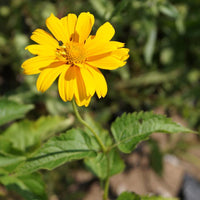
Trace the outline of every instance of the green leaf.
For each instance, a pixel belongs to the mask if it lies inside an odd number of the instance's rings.
[[[111,126],[111,130],[119,149],[123,152],[125,153],[129,153],[135,148],[138,143],[144,140],[148,139],[149,135],[155,132],[172,133],[176,133],[181,132],[185,133],[192,132],[192,131],[174,122],[169,118],[165,116],[157,114],[155,114],[152,112],[142,112],[136,113],[137,112],[130,114],[124,114],[113,122]]]
[[[6,168],[4,167],[8,168],[10,166],[15,165],[19,163],[20,163],[26,159],[24,156],[8,156],[0,155],[0,167],[3,168],[1,167]]]
[[[117,200],[179,200],[176,198],[167,198],[155,196],[140,196],[134,193],[130,192],[125,192],[121,193],[119,197],[118,196]]]
[[[113,142],[111,137],[107,129],[106,131],[98,122],[94,121],[94,120],[90,115],[86,115],[85,119],[86,119],[87,122],[98,135],[105,146],[107,147],[111,146]],[[96,149],[100,149],[98,143],[93,143],[95,150]],[[93,136],[92,132],[88,129],[84,130],[90,135]]]
[[[26,113],[32,109],[33,109],[33,105],[23,105],[13,101],[6,99],[2,98],[4,99],[0,99],[0,125],[2,125],[8,122],[18,119],[23,118]]]
[[[17,177],[9,176],[4,176],[0,177],[0,182],[5,185],[8,189],[14,190],[18,193],[22,195],[26,200],[47,200],[47,196],[45,192],[45,186],[42,179],[40,175],[35,173],[30,175]]]
[[[29,157],[26,162],[18,168],[17,173],[20,174],[27,174],[31,173],[40,169],[44,169],[51,170],[69,161],[82,159],[88,157],[95,156],[96,154],[95,150],[91,148],[91,143],[95,142],[94,141],[94,137],[89,136],[84,132],[78,129],[72,129],[63,134],[59,136],[56,136],[50,139],[37,151],[30,157]]]
[[[106,156],[104,153],[97,153],[99,154],[95,157],[83,159],[86,165],[95,175],[101,179],[105,179],[106,178],[108,174],[107,175],[108,167],[107,169],[108,163],[108,162],[107,156],[110,157],[109,158],[109,176],[119,173],[124,170],[124,166],[123,159],[122,161],[118,152],[114,150],[113,150],[108,153],[108,155]],[[98,135],[103,143],[107,147],[111,146],[113,142],[108,131],[102,128],[103,127],[92,118],[88,115],[84,118],[86,118],[87,122]],[[96,150],[100,150],[100,148],[98,144],[94,142],[92,144],[93,146]],[[93,135],[87,128],[86,131],[90,136],[94,136]]]
[[[97,157],[83,159],[86,165],[95,175],[101,179],[101,180],[106,178],[107,177],[108,165],[109,167],[109,176],[113,176],[115,174],[122,172],[125,166],[123,161],[120,157],[119,153],[115,150],[113,150],[109,152],[107,156],[106,155],[102,153],[98,153]],[[108,160],[109,158],[109,162]]]
[[[124,192],[120,194],[120,196],[116,199],[119,200],[141,200],[141,198],[137,195],[133,193],[129,192]]]
[[[145,196],[140,198],[142,199],[140,200],[179,200],[176,198],[168,198],[156,196]]]
[[[42,117],[38,119],[39,120],[33,122],[33,121],[26,120],[16,123],[13,124],[1,134],[0,138],[0,142],[2,140],[9,142],[11,147],[16,150],[23,152],[27,151],[31,148],[41,143],[41,141],[46,139],[51,136],[51,135],[64,130],[69,127],[73,121],[72,119],[64,119],[63,117],[55,116],[48,116],[46,117]],[[2,149],[5,145],[1,147],[0,148],[1,151]]]

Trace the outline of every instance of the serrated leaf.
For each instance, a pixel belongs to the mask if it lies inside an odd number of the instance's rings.
[[[51,136],[51,135],[64,130],[69,127],[73,121],[72,119],[64,119],[63,117],[55,116],[50,116],[44,117],[44,116],[35,121],[26,120],[16,123],[12,124],[11,126],[2,133],[0,137],[0,141],[3,140],[9,142],[11,147],[16,150],[19,151],[24,152],[33,147],[41,143],[41,141],[42,141]],[[0,150],[3,150],[3,145],[2,148],[0,146]]]
[[[120,150],[125,153],[129,153],[135,148],[138,143],[144,140],[148,139],[149,135],[156,132],[171,133],[176,133],[180,132],[185,133],[192,132],[192,131],[174,122],[169,118],[165,116],[157,114],[155,114],[152,112],[142,112],[136,113],[137,112],[130,114],[124,114],[120,117],[119,117],[113,122],[111,126],[111,130],[117,145]]]
[[[17,177],[11,176],[1,176],[0,178],[0,182],[5,185],[8,189],[14,190],[18,193],[22,195],[26,200],[47,200],[47,196],[45,192],[45,186],[43,180],[42,180],[40,175],[35,173],[35,174],[28,175],[24,176]]]
[[[13,101],[6,99],[2,98],[4,99],[0,99],[0,125],[2,125],[8,122],[18,119],[23,118],[26,113],[32,109],[33,109],[34,106],[32,105],[23,105]]]
[[[115,174],[122,172],[125,166],[123,161],[120,157],[119,153],[117,151],[113,150],[109,152],[107,156],[109,157],[108,159],[104,153],[98,153],[97,157],[83,159],[86,165],[95,175],[101,179],[101,180],[106,178],[108,174],[107,175],[108,168],[107,168],[109,165],[109,176],[113,176]],[[109,158],[109,162],[108,160]]]
[[[88,157],[95,156],[96,154],[96,150],[91,148],[91,144],[94,139],[93,137],[89,136],[84,132],[82,130],[76,129],[72,129],[61,135],[60,136],[56,136],[50,139],[37,151],[22,165],[17,169],[17,174],[27,174],[31,173],[40,169],[44,169],[51,170],[67,162],[74,160],[79,160]]]

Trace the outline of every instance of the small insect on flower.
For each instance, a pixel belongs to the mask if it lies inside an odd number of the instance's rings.
[[[25,61],[22,65],[25,74],[30,75],[35,74],[39,74],[37,81],[37,89],[42,92],[46,91],[58,77],[58,88],[60,96],[64,101],[70,101],[74,98],[78,106],[88,106],[92,96],[96,93],[98,98],[105,97],[107,93],[107,84],[104,77],[98,68],[102,69],[111,70],[124,66],[129,55],[128,56],[129,49],[123,48],[125,43],[114,41],[110,41],[114,35],[115,31],[112,25],[108,22],[105,23],[97,30],[96,35],[90,35],[90,33],[94,23],[94,16],[88,12],[83,12],[78,17],[74,14],[68,14],[67,16],[60,19],[51,14],[49,18],[46,21],[46,25],[52,35],[41,29],[37,29],[32,33],[31,38],[34,41],[39,44],[33,44],[26,47],[28,51],[36,56]]]

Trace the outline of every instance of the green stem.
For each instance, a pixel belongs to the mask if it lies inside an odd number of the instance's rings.
[[[106,153],[107,163],[107,176],[105,180],[104,191],[103,200],[108,200],[109,185],[109,179],[110,175],[109,174],[110,170],[109,155],[108,154],[109,152]]]
[[[108,200],[109,184],[109,177],[107,177],[105,181],[104,190],[103,200]]]
[[[76,116],[80,123],[84,125],[86,127],[92,132],[96,139],[99,144],[99,145],[104,153],[108,152],[107,151],[107,150],[103,143],[96,132],[86,123],[88,122],[85,122],[82,118],[79,113],[75,102],[73,98],[72,103],[74,112]]]
[[[74,100],[72,100],[73,109],[76,116],[79,122],[89,129],[92,132],[100,146],[107,159],[107,175],[104,186],[104,191],[103,200],[108,200],[109,184],[109,172],[110,168],[109,163],[109,158],[108,154],[109,152],[103,143],[98,135],[93,129],[93,128],[88,125],[86,121],[84,121],[82,117],[80,115],[77,108],[76,104]]]

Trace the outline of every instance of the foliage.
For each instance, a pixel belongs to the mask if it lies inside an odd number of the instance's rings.
[[[62,1],[45,0],[45,1],[8,0],[0,2],[0,23],[3,27],[0,31],[0,153],[0,182],[9,189],[17,191],[24,199],[48,199],[44,183],[44,169],[52,170],[66,163],[76,160],[82,160],[88,169],[101,180],[106,181],[109,177],[124,170],[125,164],[122,158],[128,153],[134,151],[141,142],[148,139],[155,132],[173,133],[182,132],[193,132],[162,115],[158,115],[148,111],[161,106],[169,116],[173,113],[178,113],[189,122],[188,126],[193,129],[200,130],[200,98],[199,87],[200,73],[199,69],[200,61],[200,32],[199,23],[200,17],[199,10],[200,2],[196,0],[187,1],[159,0],[124,0],[120,1],[114,0],[80,0],[74,1],[70,0]],[[101,100],[93,99],[87,111],[92,117],[86,114],[85,118],[90,127],[95,131],[107,149],[106,153],[102,151],[96,139],[89,129],[70,129],[75,119],[71,116],[72,108],[69,103],[62,102],[59,98],[54,85],[44,94],[38,93],[33,83],[36,77],[24,77],[20,68],[21,63],[30,56],[23,48],[32,42],[29,38],[32,31],[39,27],[43,28],[47,17],[53,12],[57,16],[62,17],[71,12],[78,14],[83,11],[89,11],[95,15],[96,20],[94,30],[105,21],[110,21],[115,28],[116,32],[114,39],[125,43],[126,47],[130,48],[130,58],[126,66],[113,72],[103,72],[107,78],[109,90],[107,98]],[[150,159],[152,168],[161,175],[162,169],[162,153],[155,142],[150,140],[149,145],[151,150]],[[118,199],[164,199],[160,197],[143,197],[130,193],[122,193]],[[181,141],[177,141],[177,149]],[[82,107],[81,112],[86,111]],[[122,114],[125,110],[128,114]],[[148,112],[137,112],[141,110]]]
[[[53,121],[51,117],[41,118],[34,123],[25,120],[18,123],[15,123],[4,131],[1,136],[1,144],[0,169],[0,181],[8,187],[13,184],[17,186],[15,188],[25,199],[31,199],[34,195],[41,194],[46,198],[43,187],[39,187],[41,190],[34,187],[35,183],[38,186],[37,180],[41,183],[41,179],[33,180],[29,175],[41,169],[46,169],[51,170],[69,161],[84,159],[87,167],[98,177],[102,180],[108,180],[109,177],[120,172],[124,169],[124,164],[115,148],[117,146],[121,152],[130,153],[140,141],[146,140],[148,136],[154,132],[160,131],[168,133],[185,132],[185,133],[190,132],[190,130],[179,125],[164,116],[154,114],[151,112],[139,112],[141,113],[124,114],[113,122],[111,127],[111,129],[116,142],[109,141],[107,132],[90,119],[90,123],[94,128],[99,136],[90,134],[93,132],[93,128],[89,134],[79,129],[73,129],[69,130],[65,133],[58,136],[54,136],[44,142],[42,146],[38,145],[39,141],[46,139],[47,133],[51,132],[51,134],[66,128],[66,123],[60,118],[54,117]],[[99,139],[105,144],[107,143],[107,150],[100,151],[99,146]],[[20,133],[20,135],[15,135],[16,131]],[[105,133],[107,134],[105,138]]]
[[[33,109],[33,105],[21,105],[13,101],[11,101],[7,99],[1,99],[0,102],[0,125],[4,124],[11,121],[21,118],[23,118],[26,113],[32,109]]]
[[[19,177],[10,177],[6,176],[0,177],[0,182],[7,186],[8,188],[16,191],[20,194],[26,199],[45,200],[47,200],[47,196],[45,191],[45,187],[44,183],[39,174],[35,173],[35,174],[24,175]]]
[[[140,196],[136,194],[128,192],[124,192],[116,199],[119,200],[178,200],[175,198],[166,198],[154,196]]]
[[[96,155],[95,150],[96,149],[91,149],[92,138],[90,137],[80,130],[72,129],[64,134],[57,136],[53,137],[40,148],[33,154],[27,158],[27,160],[22,164],[18,167],[16,173],[21,175],[22,174],[28,174],[36,171],[40,169],[46,169],[51,170],[66,162],[68,162],[74,160],[82,159],[86,157],[94,156]]]
[[[111,129],[116,142],[116,143],[121,151],[125,153],[130,153],[136,146],[141,140],[146,140],[149,136],[151,134],[155,132],[172,133],[185,132],[191,132],[190,130],[183,127],[175,123],[170,119],[169,119],[164,116],[156,114],[154,114],[151,112],[145,112],[147,113],[139,112],[141,113],[124,114],[119,118],[117,118],[115,122],[113,122]]]

